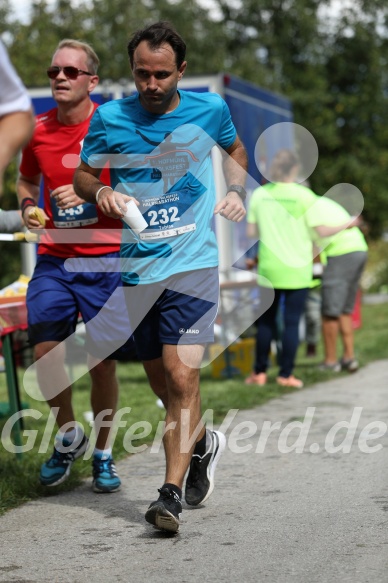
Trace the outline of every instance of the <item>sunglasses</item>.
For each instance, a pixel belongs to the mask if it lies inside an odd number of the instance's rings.
[[[76,67],[70,66],[61,67],[57,66],[52,66],[47,69],[47,74],[50,79],[56,79],[60,72],[63,70],[65,76],[70,79],[73,80],[77,79],[79,75],[87,75],[92,76],[93,74],[89,72],[78,69]]]

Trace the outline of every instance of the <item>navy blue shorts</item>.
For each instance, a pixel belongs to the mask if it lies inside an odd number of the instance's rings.
[[[119,253],[112,253],[104,256],[91,258],[95,271],[86,271],[89,259],[84,257],[85,271],[69,271],[65,266],[66,259],[48,255],[39,255],[37,261],[32,279],[29,283],[27,293],[28,327],[29,340],[32,345],[47,341],[61,342],[73,334],[80,315],[85,325],[85,348],[88,353],[98,358],[124,359],[132,354],[134,349],[132,335],[124,298],[120,270],[107,268],[107,260],[114,263],[115,259],[119,262]]]
[[[176,345],[181,344],[206,344],[214,341],[214,322],[218,311],[219,287],[218,267],[181,273],[154,284],[147,284],[134,286],[124,283],[127,306],[134,335],[137,354],[140,360],[151,360],[161,357],[164,344]]]

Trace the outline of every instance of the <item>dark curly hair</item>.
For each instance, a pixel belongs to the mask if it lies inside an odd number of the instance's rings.
[[[134,52],[138,46],[143,41],[147,41],[151,49],[156,49],[166,43],[171,46],[176,56],[176,64],[178,69],[181,66],[185,59],[186,51],[186,45],[182,38],[176,31],[170,22],[166,21],[160,21],[143,29],[136,31],[133,35],[128,44],[127,49],[131,66],[133,69],[133,60]]]

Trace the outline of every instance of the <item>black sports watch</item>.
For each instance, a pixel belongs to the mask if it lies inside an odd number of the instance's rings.
[[[247,194],[247,193],[244,187],[240,185],[237,185],[233,184],[228,187],[227,193],[229,193],[231,191],[237,192],[237,193],[243,201],[245,201]]]

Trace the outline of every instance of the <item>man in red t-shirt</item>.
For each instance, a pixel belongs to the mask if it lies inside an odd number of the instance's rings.
[[[72,463],[87,450],[89,443],[82,427],[76,423],[71,400],[71,383],[65,368],[65,340],[74,332],[80,314],[86,326],[86,347],[91,378],[91,402],[95,421],[96,441],[93,458],[93,489],[98,492],[111,492],[120,489],[120,481],[114,465],[109,435],[117,404],[118,392],[115,357],[130,335],[123,312],[123,306],[118,304],[115,295],[121,286],[119,255],[121,222],[105,216],[96,205],[85,202],[76,195],[72,185],[74,171],[78,164],[82,143],[97,105],[91,101],[90,94],[98,83],[97,71],[99,60],[93,49],[88,44],[68,39],[59,43],[47,72],[51,82],[51,88],[57,107],[37,117],[34,135],[23,152],[17,188],[24,222],[29,229],[42,230],[38,251],[37,263],[27,291],[28,322],[29,338],[34,347],[38,382],[43,395],[56,417],[58,428],[52,457],[41,466],[40,483],[52,487],[65,480],[69,474]],[[43,215],[36,209],[43,177]],[[109,181],[109,175],[106,169],[105,180]]]

